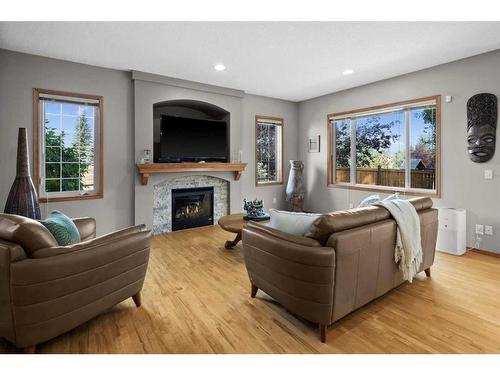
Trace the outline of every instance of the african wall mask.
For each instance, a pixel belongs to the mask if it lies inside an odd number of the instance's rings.
[[[489,161],[493,156],[495,152],[497,120],[497,99],[494,94],[484,93],[473,95],[467,102],[467,133],[468,153],[471,160],[478,163]]]

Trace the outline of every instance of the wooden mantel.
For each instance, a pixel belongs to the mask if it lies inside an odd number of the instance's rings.
[[[141,179],[142,185],[147,185],[150,174],[155,173],[167,173],[190,172],[234,172],[234,178],[236,181],[240,179],[242,172],[245,170],[247,163],[233,163],[211,162],[200,163],[192,162],[184,162],[182,163],[161,163],[137,164],[138,171],[141,175]]]

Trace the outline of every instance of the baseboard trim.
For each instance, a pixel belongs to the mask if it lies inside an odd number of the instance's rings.
[[[470,251],[485,255],[496,257],[500,258],[500,253],[497,253],[490,251],[480,249],[471,247],[469,247],[468,246],[467,251]]]

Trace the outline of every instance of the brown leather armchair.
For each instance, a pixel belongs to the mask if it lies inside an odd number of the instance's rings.
[[[325,343],[327,326],[405,282],[394,260],[394,252],[397,225],[387,210],[381,207],[372,206],[364,208],[339,211],[323,215],[314,222],[309,238],[290,235],[258,223],[249,222],[242,232],[244,258],[251,284],[251,297],[255,297],[259,288],[290,311],[312,322],[319,324],[321,339]],[[414,198],[409,201],[415,206],[420,219],[423,260],[420,270],[430,277],[430,268],[434,261],[438,224],[438,211],[432,208],[432,200],[428,198]]]
[[[36,345],[62,334],[89,320],[127,298],[132,297],[137,307],[141,304],[140,294],[148,265],[150,246],[150,232],[142,225],[128,228],[95,238],[95,220],[91,218],[80,218],[74,219],[82,240],[79,244],[59,246],[49,231],[37,221],[16,215],[0,214],[0,335],[26,352],[35,352]]]

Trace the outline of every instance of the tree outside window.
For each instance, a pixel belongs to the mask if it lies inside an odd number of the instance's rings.
[[[282,127],[283,123],[282,119],[271,118],[256,116],[256,185],[265,184],[282,183],[282,157],[281,153],[282,147]]]
[[[40,157],[35,157],[39,162],[39,195],[48,199],[98,197],[102,196],[102,178],[100,174],[101,165],[97,162],[101,156],[101,144],[102,140],[100,114],[102,103],[99,99],[58,95],[42,90],[36,90],[35,94],[38,95],[39,119],[38,129],[40,142],[35,148],[35,152],[39,152]]]
[[[371,110],[365,115],[363,110],[351,111],[347,114],[329,115],[329,126],[333,133],[333,145],[332,150],[334,161],[330,167],[334,169],[333,179],[330,183],[339,183],[362,187],[368,185],[373,185],[395,190],[402,189],[406,190],[416,189],[426,191],[436,191],[438,186],[437,159],[438,154],[437,133],[437,117],[439,101],[434,98],[425,100],[408,102],[401,105],[380,106],[377,110]],[[354,156],[351,151],[353,146],[355,151]]]

